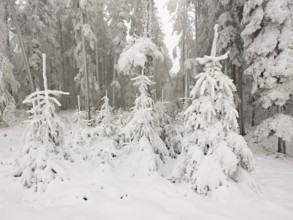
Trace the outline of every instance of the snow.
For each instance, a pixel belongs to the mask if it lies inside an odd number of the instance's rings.
[[[147,61],[147,56],[151,56],[155,59],[162,61],[164,60],[163,54],[161,53],[157,47],[152,41],[152,40],[146,37],[142,37],[135,39],[131,39],[127,46],[123,51],[120,56],[118,62],[118,69],[126,75],[131,74],[131,69],[136,67],[140,67],[144,68]]]
[[[274,220],[276,219],[289,220],[293,218],[293,175],[292,171],[293,161],[292,155],[284,159],[277,159],[271,156],[266,156],[267,152],[259,148],[253,147],[254,156],[257,164],[257,168],[252,177],[248,177],[246,173],[242,173],[237,183],[230,184],[230,188],[222,187],[215,191],[213,195],[201,196],[193,192],[188,184],[184,183],[174,184],[159,175],[140,177],[131,176],[122,171],[126,166],[114,170],[110,167],[102,166],[98,167],[93,161],[78,160],[74,162],[66,162],[66,169],[69,173],[71,180],[62,182],[54,181],[49,184],[46,192],[38,193],[24,189],[18,181],[11,177],[12,165],[19,152],[21,145],[21,133],[25,126],[25,123],[19,123],[9,128],[1,128],[0,133],[0,219],[10,220],[25,219],[34,220],[52,220],[81,219],[85,220],[100,219],[110,220],[123,219],[140,219],[177,220],[181,219],[188,220],[200,219],[217,220],[228,220],[235,219],[239,220],[258,219]],[[67,134],[79,128],[71,122],[72,112],[61,112],[61,118],[67,119],[66,127]],[[168,176],[175,160],[171,159],[165,165],[164,175]],[[134,162],[131,167],[135,167]]]

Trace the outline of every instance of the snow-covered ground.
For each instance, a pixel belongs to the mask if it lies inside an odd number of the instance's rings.
[[[210,196],[203,196],[195,194],[190,188],[188,184],[174,184],[159,175],[144,177],[129,177],[124,170],[123,164],[114,170],[109,167],[99,167],[92,161],[78,160],[72,163],[66,161],[66,167],[70,175],[70,180],[62,182],[55,181],[49,185],[46,193],[37,193],[24,189],[18,181],[11,176],[14,161],[17,157],[22,144],[22,134],[25,127],[25,123],[19,123],[14,126],[0,130],[0,220],[70,220],[104,220],[121,219],[134,220],[189,220],[200,219],[217,220],[246,219],[268,220],[272,219],[289,220],[293,219],[293,160],[291,156],[281,159],[277,159],[272,155],[267,155],[266,151],[258,148],[253,148],[254,156],[256,160],[256,171],[252,173],[253,178],[248,178],[240,184],[233,183],[229,188],[222,187]],[[71,112],[62,113],[63,119],[67,118],[67,131],[69,132],[77,128],[70,122]],[[170,159],[162,173],[167,177],[173,165]],[[133,161],[128,161],[128,165]]]

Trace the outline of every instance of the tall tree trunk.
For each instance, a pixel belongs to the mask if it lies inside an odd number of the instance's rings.
[[[198,31],[198,21],[199,15],[198,0],[194,0],[194,10],[195,16],[194,14],[195,18],[195,42],[196,40],[195,45],[196,43],[195,52],[195,56],[196,58],[199,57],[198,51],[199,46]],[[198,65],[196,65],[194,69],[195,73],[193,74],[197,75],[198,71]]]
[[[99,69],[99,65],[100,67],[99,62],[99,52],[98,45],[96,42],[95,51],[95,70],[96,80],[99,86],[100,89],[101,85],[102,87],[99,73],[100,72]]]
[[[115,101],[115,97],[116,99],[115,94],[115,88],[116,84],[114,83],[116,80],[116,68],[115,68],[117,60],[117,55],[116,52],[114,56],[113,69],[113,78],[112,83],[113,81],[112,86],[112,90],[113,88],[112,93],[112,105],[114,108],[116,103]]]
[[[187,16],[187,0],[184,0],[184,7],[183,16],[182,33],[182,67],[184,72],[185,78],[185,90],[184,95],[186,99],[185,102],[186,106],[188,102],[187,99],[187,98],[189,94],[189,82],[188,71],[186,71],[184,66],[186,58],[187,58],[186,38],[186,34]]]
[[[65,70],[64,57],[64,52],[63,35],[63,25],[61,20],[60,13],[58,17],[59,32],[60,50],[61,65],[62,79],[62,91],[68,91],[67,84],[67,79]],[[69,105],[69,98],[71,97],[63,96],[62,97],[62,101],[63,99],[62,105],[63,109],[68,109]]]
[[[251,99],[252,107],[252,115],[251,126],[254,127],[255,125],[255,99],[253,95],[252,95]]]
[[[235,86],[237,86],[237,82],[236,71],[236,66],[232,64],[232,61],[231,63],[231,79],[232,79]]]
[[[11,1],[12,0],[8,0],[8,2],[12,18],[13,21],[17,32],[17,37],[21,47],[23,57],[25,64],[26,71],[28,75],[30,87],[31,92],[33,92],[35,91],[35,87],[34,85],[32,76],[28,60],[25,50],[25,49],[22,37],[19,25],[18,24],[16,13],[13,5]]]
[[[87,63],[85,39],[84,34],[81,27],[82,48],[83,56],[83,69],[86,79],[86,105],[88,113],[87,115],[87,119],[90,120],[91,118],[90,105],[90,101],[89,84],[89,77],[87,67]],[[81,12],[80,18],[81,20],[82,28],[84,24],[84,14]]]
[[[243,73],[241,69],[239,68],[237,68],[238,76],[238,92],[240,100],[241,101],[238,108],[239,113],[239,117],[240,125],[239,123],[240,129],[240,134],[244,136],[246,134],[245,129],[244,112],[244,105],[243,88]]]

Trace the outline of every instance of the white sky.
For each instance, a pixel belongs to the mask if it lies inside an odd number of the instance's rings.
[[[171,16],[169,13],[169,12],[166,7],[166,3],[170,0],[155,0],[155,3],[158,9],[159,15],[161,19],[163,31],[165,35],[165,39],[164,40],[167,47],[169,51],[170,56],[173,61],[173,66],[171,70],[171,74],[173,75],[177,73],[178,72],[180,68],[179,61],[179,51],[177,51],[177,56],[176,60],[173,60],[172,52],[173,52],[174,47],[176,47],[178,43],[179,39],[179,37],[171,32],[173,32],[173,23],[171,20]]]

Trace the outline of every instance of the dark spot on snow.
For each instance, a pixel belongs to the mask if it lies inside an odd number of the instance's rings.
[[[102,190],[105,188],[102,186],[99,188]]]
[[[8,135],[5,133],[2,135],[5,137]]]
[[[126,194],[121,196],[120,195],[120,199],[124,199],[123,198],[128,196],[128,194]]]
[[[87,201],[89,199],[87,197],[83,197],[83,200]]]

